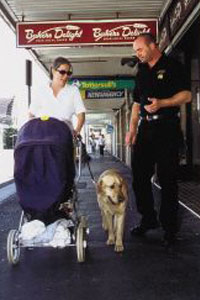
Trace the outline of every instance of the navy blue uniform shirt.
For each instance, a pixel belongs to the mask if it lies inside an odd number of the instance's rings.
[[[136,86],[134,92],[134,102],[140,103],[141,107],[141,117],[148,115],[154,115],[149,113],[144,109],[144,105],[150,104],[152,103],[148,101],[148,97],[161,99],[164,98],[169,98],[181,91],[186,90],[190,90],[190,85],[189,81],[184,69],[181,63],[163,54],[157,62],[151,69],[147,63],[139,63],[139,69],[136,78]],[[179,111],[179,106],[175,107],[168,107],[159,109],[155,114],[158,115],[162,115],[171,117],[176,116]]]

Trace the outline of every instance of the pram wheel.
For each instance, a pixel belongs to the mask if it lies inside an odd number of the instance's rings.
[[[80,263],[85,261],[85,255],[87,244],[86,235],[87,237],[87,222],[85,217],[83,216],[82,216],[78,225],[76,235],[76,243],[77,259]]]
[[[19,238],[19,234],[18,230],[10,230],[7,239],[7,258],[9,263],[13,265],[16,265],[19,261],[20,255]]]

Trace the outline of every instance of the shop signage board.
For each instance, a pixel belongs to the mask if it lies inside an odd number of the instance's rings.
[[[107,124],[106,128],[106,132],[109,134],[113,133],[114,129],[114,127],[112,125],[108,124]]]
[[[199,0],[174,0],[169,7],[169,8],[166,13],[159,26],[160,37],[159,38],[159,46],[161,50],[164,50],[170,43],[170,42],[178,31],[183,25],[185,21],[197,5],[198,3],[199,5]]]
[[[168,18],[165,18],[165,19],[160,27],[160,32],[159,43],[159,47],[161,51],[167,47],[169,45],[170,41],[170,36],[169,25]]]
[[[135,82],[133,78],[115,79],[96,79],[77,78],[73,78],[69,80],[69,83],[76,85],[80,90],[121,90],[125,89],[129,90],[133,90],[135,86]]]
[[[79,88],[81,95],[83,99],[91,100],[98,99],[121,99],[125,98],[125,90],[129,90],[130,91],[134,90],[135,85],[135,81],[132,77],[120,78],[120,79],[112,77],[110,78],[102,77],[90,78],[92,77],[86,78],[87,77],[82,78],[80,77],[74,78],[76,77],[69,79],[69,84],[75,85]]]
[[[85,93],[85,99],[112,99],[117,98],[115,99],[120,99],[125,97],[125,90],[86,90]]]
[[[16,27],[17,47],[26,47],[65,46],[104,45],[116,45],[120,44],[125,45],[133,43],[136,36],[143,32],[150,32],[156,36],[158,32],[158,21],[155,19],[140,19],[110,20],[94,21],[90,20],[84,21],[71,21],[49,22],[18,22]]]
[[[181,26],[194,7],[195,7],[198,2],[199,4],[199,0],[176,0],[175,2],[174,0],[170,8],[169,13],[170,30],[172,35],[174,35]]]

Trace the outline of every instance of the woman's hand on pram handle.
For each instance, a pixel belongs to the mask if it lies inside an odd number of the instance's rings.
[[[76,137],[80,136],[80,132],[78,130],[74,129],[73,132],[73,133],[74,138],[78,138]]]
[[[80,141],[82,140],[82,138],[79,131],[75,130],[74,129],[73,134],[74,138]]]

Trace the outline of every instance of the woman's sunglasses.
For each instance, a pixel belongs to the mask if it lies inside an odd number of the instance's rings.
[[[56,69],[57,73],[58,72],[62,75],[71,75],[71,72],[69,71],[62,70]]]

